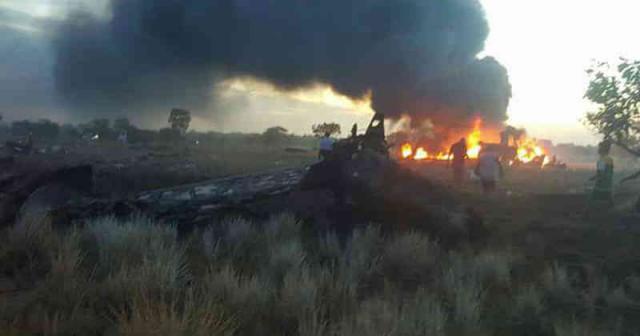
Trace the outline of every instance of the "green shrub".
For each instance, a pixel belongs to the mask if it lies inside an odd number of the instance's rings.
[[[261,266],[269,262],[268,241],[263,233],[258,231],[251,222],[241,218],[230,218],[225,220],[221,224],[225,232],[222,238],[218,240],[213,261],[226,263],[228,261],[232,262],[237,271],[244,273],[253,274],[257,273]]]
[[[285,315],[300,318],[316,311],[318,306],[319,286],[316,275],[308,268],[291,269],[285,276],[280,293],[278,302]]]
[[[237,274],[235,270],[231,267],[227,266],[219,270],[211,270],[204,279],[200,279],[203,292],[212,299],[220,302],[233,311],[241,322],[245,322],[254,318],[259,314],[267,310],[270,303],[273,299],[274,292],[267,284],[255,277],[243,277]]]
[[[272,244],[269,247],[269,262],[262,267],[262,272],[275,286],[279,286],[287,272],[299,270],[306,258],[306,255],[299,240],[291,240]]]
[[[133,297],[128,307],[116,313],[115,326],[118,335],[131,335],[140,336],[149,335],[160,336],[164,335],[169,336],[179,335],[192,336],[200,335],[204,336],[233,335],[235,331],[234,322],[229,318],[221,307],[204,293],[188,291],[182,299],[175,299],[162,300],[144,295]]]
[[[299,240],[302,228],[302,222],[296,219],[295,215],[288,213],[283,213],[272,217],[264,224],[264,231],[270,243],[292,240]]]
[[[357,287],[365,280],[371,277],[379,271],[383,246],[379,228],[375,226],[368,226],[367,228],[355,230],[351,241],[349,241],[338,266],[338,272],[341,278]]]
[[[385,247],[381,262],[382,271],[386,279],[409,286],[417,286],[429,282],[436,273],[441,257],[441,252],[437,244],[430,241],[427,237],[417,233],[406,233],[392,239]]]
[[[554,263],[551,267],[547,268],[542,277],[543,288],[545,289],[546,304],[551,308],[562,314],[569,315],[573,315],[578,311],[587,307],[580,299],[577,292],[572,286],[567,270],[562,266],[556,263]]]
[[[100,270],[106,274],[119,271],[124,267],[137,267],[145,263],[149,260],[157,260],[163,257],[167,263],[172,259],[179,262],[183,253],[177,242],[177,232],[174,226],[156,223],[147,217],[137,216],[121,223],[112,217],[100,218],[88,223],[86,231],[95,239],[99,255]],[[175,270],[181,266],[173,264]]]
[[[596,329],[592,326],[579,322],[574,319],[570,321],[563,321],[565,320],[558,321],[553,324],[553,328],[556,336],[601,336],[614,335],[613,333],[609,333],[604,331],[600,331]]]
[[[367,336],[370,335],[393,335],[397,332],[401,314],[400,307],[398,304],[384,300],[380,298],[370,298],[361,303],[358,310],[354,316],[350,317],[346,317],[339,327],[339,335]]]
[[[468,330],[476,329],[480,326],[483,300],[485,296],[485,292],[479,279],[475,275],[465,274],[456,268],[452,268],[445,272],[443,280],[443,284],[453,308],[452,317],[453,323],[458,327]]]
[[[48,273],[51,267],[51,255],[57,244],[59,243],[52,230],[49,222],[45,222],[39,224],[16,226],[11,227],[6,230],[3,235],[3,241],[0,241],[0,274],[12,278],[14,282],[22,286],[28,287],[33,285]]]
[[[445,329],[448,317],[447,313],[443,308],[437,298],[430,294],[424,289],[419,289],[415,294],[413,298],[409,300],[402,306],[400,319],[398,329],[398,335],[416,336],[425,335],[433,335],[431,336],[445,335]]]

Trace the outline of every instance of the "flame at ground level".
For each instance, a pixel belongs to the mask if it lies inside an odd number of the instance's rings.
[[[549,161],[543,148],[539,146],[535,140],[531,139],[524,139],[518,143],[516,148],[510,147],[515,149],[515,156],[503,158],[511,163],[539,163],[542,167]],[[424,160],[447,160],[451,159],[450,154],[447,149],[438,151],[428,151],[423,147],[417,147],[414,151],[414,146],[410,143],[404,143],[401,148],[401,156],[403,159]],[[477,159],[482,149],[482,144],[483,135],[481,118],[474,121],[473,129],[470,133],[466,135],[467,155],[469,159]]]
[[[413,149],[411,145],[411,144],[406,143],[408,144],[404,144],[401,149],[401,154],[403,159],[406,159],[412,156],[413,156]]]
[[[445,152],[431,153],[424,149],[424,147],[417,147],[414,152],[413,145],[406,143],[402,145],[401,154],[402,159],[412,159],[417,161],[424,160],[438,160],[443,161],[450,160],[451,156]],[[515,159],[520,162],[526,164],[538,160],[542,160],[542,165],[546,164],[550,161],[544,150],[538,145],[528,143],[517,147]],[[482,148],[482,145],[477,145],[468,149],[467,154],[470,159],[477,159]]]
[[[428,152],[423,149],[425,148],[419,147],[416,151],[416,152],[413,158],[415,159],[413,160],[424,160],[429,158],[429,156]]]

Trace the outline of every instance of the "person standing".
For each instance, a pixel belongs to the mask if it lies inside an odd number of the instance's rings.
[[[456,184],[460,184],[464,181],[465,169],[465,161],[468,157],[467,151],[466,138],[461,138],[458,142],[452,145],[449,151],[450,162],[453,172],[453,179]]]
[[[330,133],[329,132],[325,132],[324,136],[320,139],[319,148],[319,158],[325,160],[326,160],[331,153],[333,149],[333,146],[335,141],[334,139],[330,137]]]
[[[609,156],[611,145],[609,141],[604,141],[599,144],[598,149],[599,159],[596,165],[596,175],[591,178],[591,181],[595,181],[594,188],[592,194],[592,201],[600,201],[607,202],[610,206],[613,202],[612,193],[614,166],[613,159]]]
[[[480,153],[475,171],[481,182],[483,193],[488,194],[492,193],[496,190],[497,182],[503,175],[503,168],[499,156],[495,151],[482,149]]]

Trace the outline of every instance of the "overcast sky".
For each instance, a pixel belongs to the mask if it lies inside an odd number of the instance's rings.
[[[552,139],[559,142],[594,143],[596,138],[580,122],[589,107],[582,97],[587,83],[584,71],[592,59],[615,60],[620,56],[640,59],[640,46],[638,42],[640,2],[633,0],[583,0],[579,1],[527,0],[481,0],[485,7],[491,29],[484,54],[494,56],[508,68],[513,88],[513,98],[509,109],[510,123],[527,128],[535,137]],[[199,129],[214,128],[225,130],[256,131],[277,123],[300,133],[310,129],[310,125],[328,119],[338,120],[346,130],[352,121],[366,122],[368,116],[365,107],[342,100],[321,87],[306,93],[298,91],[295,95],[278,93],[267,85],[249,85],[233,82],[220,86],[216,108],[234,109],[235,113],[223,120],[208,120],[206,113],[200,115],[195,122]],[[28,21],[0,17],[0,58],[5,58],[0,64],[0,109],[5,110],[10,106],[13,112],[4,112],[7,119],[47,117],[58,120],[65,119],[64,111],[56,107],[48,108],[48,104],[55,105],[50,75],[42,75],[51,67],[52,61],[42,41],[46,40],[46,32],[34,30]],[[54,18],[63,16],[65,6],[80,4],[97,13],[105,8],[106,0],[0,0],[0,10],[17,10],[39,18]],[[26,97],[33,101],[32,105],[11,105]],[[159,127],[165,122],[165,118],[149,124]],[[28,69],[17,71],[20,66],[28,63]],[[21,34],[7,34],[11,31]]]

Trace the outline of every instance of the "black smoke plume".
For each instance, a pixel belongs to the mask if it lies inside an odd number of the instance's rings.
[[[111,0],[111,15],[99,18],[80,12],[70,15],[58,32],[55,41],[56,59],[55,74],[57,91],[72,110],[104,114],[156,107],[164,114],[170,107],[179,106],[194,109],[204,108],[210,103],[213,85],[221,79],[244,76],[267,80],[283,90],[296,89],[319,83],[328,84],[338,92],[355,99],[371,94],[374,109],[393,118],[405,114],[433,119],[445,123],[480,114],[492,122],[505,120],[510,91],[506,70],[493,58],[477,59],[488,33],[488,24],[478,0],[134,0]]]

